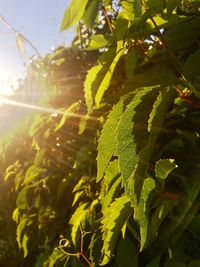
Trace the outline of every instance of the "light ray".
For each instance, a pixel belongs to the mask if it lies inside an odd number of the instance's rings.
[[[20,107],[23,107],[28,109],[37,110],[39,111],[48,113],[53,114],[66,115],[78,118],[81,118],[85,116],[85,115],[76,114],[72,112],[60,111],[62,110],[57,109],[44,107],[36,105],[30,104],[25,103],[13,100],[7,99],[9,98],[0,97],[0,102],[6,104],[12,105]]]

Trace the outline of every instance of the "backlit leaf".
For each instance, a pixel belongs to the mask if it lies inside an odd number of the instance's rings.
[[[68,28],[70,28],[81,19],[85,12],[86,7],[88,2],[88,0],[72,0],[70,4],[67,8],[64,14],[64,15],[61,26],[61,30],[63,31],[67,29]]]
[[[166,179],[167,177],[177,166],[174,161],[173,159],[162,159],[160,160],[156,163],[155,169],[156,175],[159,179]]]
[[[114,250],[116,245],[116,243],[122,228],[127,219],[131,213],[132,211],[131,205],[129,199],[125,196],[123,196],[119,198],[116,198],[114,202],[104,211],[104,217],[102,221],[102,232],[103,244],[102,251],[103,257],[102,261],[100,265],[105,265],[110,262]]]

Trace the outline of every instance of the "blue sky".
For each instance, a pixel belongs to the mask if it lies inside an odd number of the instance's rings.
[[[60,25],[65,10],[70,0],[0,0],[0,15],[4,17],[14,28],[24,35],[35,45],[42,55],[48,52],[50,52],[52,47],[55,47],[61,44],[70,44],[73,35],[71,31],[62,33],[60,31]],[[35,53],[26,45],[26,54],[24,55],[20,54],[16,46],[15,34],[10,30],[0,20],[0,87],[4,86],[4,87],[8,86],[8,80],[12,82],[17,79],[23,77],[25,70],[24,64],[27,63],[29,57]]]

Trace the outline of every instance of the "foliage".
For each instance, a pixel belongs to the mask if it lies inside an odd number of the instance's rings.
[[[60,47],[43,58],[32,61],[32,71],[39,82],[45,84],[47,92],[55,95],[49,99],[49,106],[57,110],[56,114],[39,114],[30,124],[30,129],[21,136],[15,138],[2,148],[1,159],[2,176],[0,214],[2,218],[0,223],[9,222],[6,234],[0,231],[0,239],[9,244],[9,238],[14,239],[14,230],[19,248],[22,252],[17,258],[17,266],[73,266],[140,266],[145,267],[198,266],[200,246],[199,232],[200,228],[199,205],[200,190],[199,177],[200,170],[199,75],[199,30],[200,22],[198,6],[199,0],[191,1],[188,9],[188,1],[133,0],[129,1],[85,1],[73,0],[64,15],[62,30],[78,24],[78,33],[71,48]],[[17,228],[11,222],[12,213]]]

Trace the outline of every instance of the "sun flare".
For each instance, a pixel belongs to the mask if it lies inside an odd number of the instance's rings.
[[[0,65],[0,96],[5,96],[12,95],[14,90],[16,89],[18,84],[17,79],[15,76],[2,65]]]

